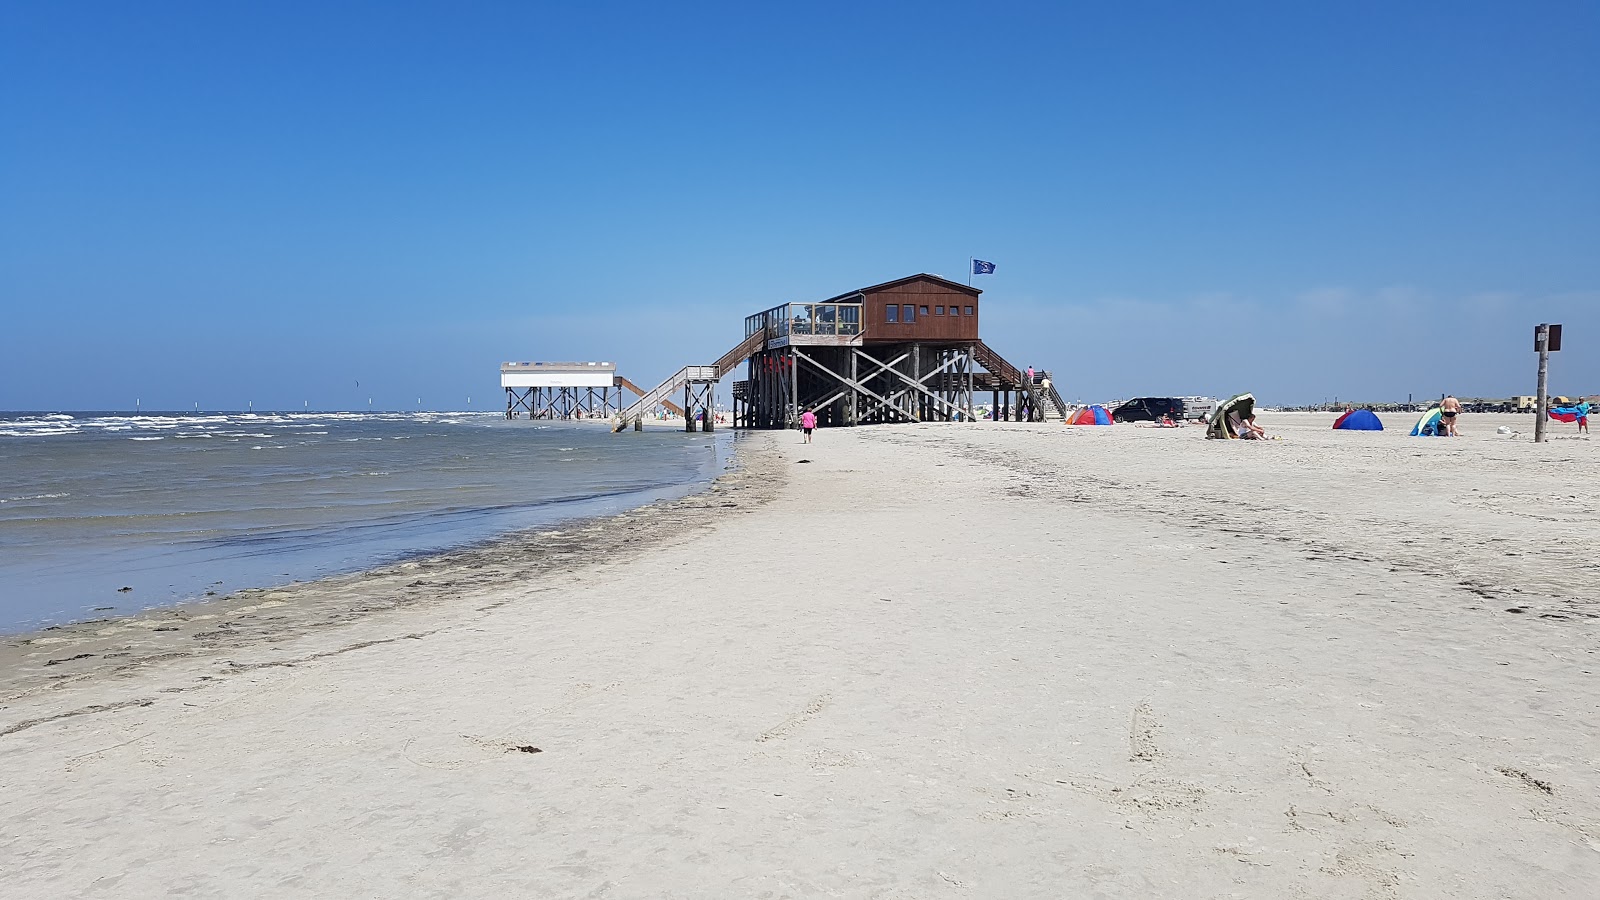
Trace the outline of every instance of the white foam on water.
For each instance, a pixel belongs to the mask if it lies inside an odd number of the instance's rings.
[[[9,429],[0,430],[0,436],[15,437],[38,437],[76,434],[81,433],[80,429],[74,428],[30,428],[25,430]]]

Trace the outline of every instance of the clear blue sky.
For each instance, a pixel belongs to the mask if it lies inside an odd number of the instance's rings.
[[[1069,396],[1092,400],[1142,393],[1255,392],[1266,402],[1532,392],[1531,325],[1562,320],[1569,347],[1553,361],[1555,392],[1600,390],[1600,3],[1588,2],[871,4],[196,3],[7,3],[0,8],[0,409],[164,408],[365,407],[498,406],[497,363],[509,359],[612,359],[639,381],[714,359],[740,338],[742,315],[787,300],[815,299],[923,270],[962,280],[970,255],[999,264],[984,277],[984,337],[1016,363],[1055,369]]]

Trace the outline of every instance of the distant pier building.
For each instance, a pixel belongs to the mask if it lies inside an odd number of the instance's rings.
[[[501,365],[501,385],[506,393],[506,418],[513,419],[525,414],[531,419],[609,418],[622,413],[625,388],[638,396],[642,390],[617,373],[615,364],[610,362],[508,362]],[[678,412],[675,404],[663,404]]]

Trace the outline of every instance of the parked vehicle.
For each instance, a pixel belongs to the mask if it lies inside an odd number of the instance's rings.
[[[1175,421],[1181,421],[1185,415],[1185,405],[1183,399],[1170,397],[1143,397],[1126,401],[1112,410],[1112,419],[1117,422],[1137,422],[1160,421],[1164,416]]]
[[[1183,402],[1185,418],[1192,421],[1199,420],[1208,420],[1218,404],[1218,400],[1214,397],[1188,396],[1180,398]]]

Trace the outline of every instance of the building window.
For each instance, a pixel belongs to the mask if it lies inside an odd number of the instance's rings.
[[[935,306],[935,315],[942,316],[945,314],[945,306]]]
[[[929,307],[925,305],[920,307],[920,314],[923,316],[927,316],[929,313]]]
[[[969,316],[974,315],[974,306],[966,306],[964,309],[964,315]]]
[[[893,304],[886,306],[886,317],[885,321],[888,323],[896,323],[898,320],[898,306]]]
[[[908,304],[903,306],[903,321],[907,323],[915,322],[916,318],[916,307]]]

